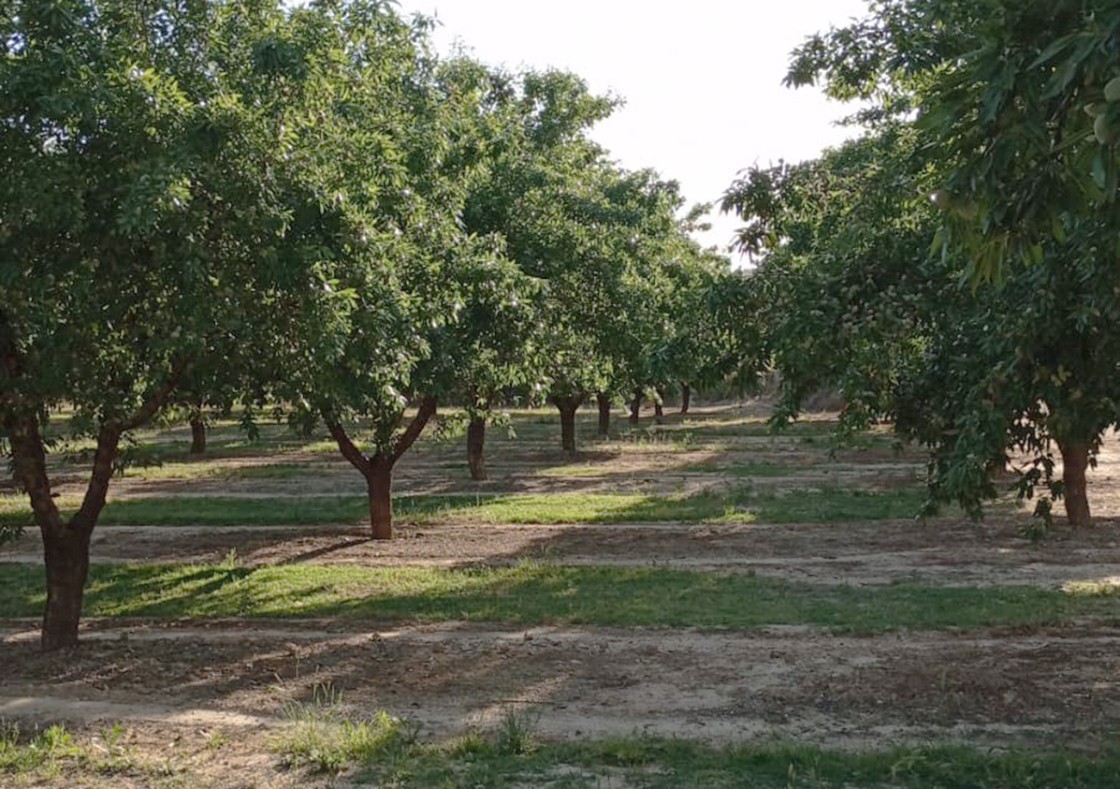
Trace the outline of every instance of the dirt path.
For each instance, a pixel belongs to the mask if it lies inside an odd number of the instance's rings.
[[[436,737],[496,725],[509,711],[528,711],[541,735],[555,738],[618,736],[637,732],[727,742],[773,738],[807,740],[826,746],[853,747],[934,739],[999,744],[1041,742],[1087,748],[1114,729],[1120,717],[1120,630],[1051,629],[1031,632],[935,633],[846,638],[807,628],[774,629],[758,634],[570,628],[505,629],[448,625],[375,630],[324,623],[272,623],[262,627],[226,622],[207,627],[128,626],[94,622],[79,654],[44,658],[34,650],[35,629],[11,625],[1,633],[0,652],[7,672],[0,692],[0,714],[156,721],[251,726],[279,717],[289,702],[309,699],[317,686],[329,685],[341,694],[341,713],[361,717],[381,708],[415,720]]]
[[[528,559],[571,565],[648,566],[747,573],[813,584],[881,585],[903,581],[939,585],[1026,585],[1056,588],[1075,581],[1120,584],[1120,522],[1103,521],[1091,531],[1058,530],[1050,539],[1036,543],[1022,537],[1015,519],[993,520],[981,525],[959,520],[945,519],[924,523],[907,520],[840,524],[742,525],[621,524],[601,526],[480,525],[401,527],[393,542],[370,541],[363,529],[347,526],[283,527],[101,527],[94,533],[93,560],[103,563],[218,562],[234,551],[239,560],[250,566],[297,563],[456,567],[505,565]],[[41,564],[41,549],[33,532],[21,540],[0,548],[0,561]]]

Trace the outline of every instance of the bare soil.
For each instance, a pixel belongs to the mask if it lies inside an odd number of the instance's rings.
[[[451,625],[372,630],[333,623],[274,623],[260,628],[232,621],[206,626],[92,624],[79,653],[44,657],[36,650],[34,628],[8,627],[2,641],[6,677],[0,717],[34,712],[83,720],[133,719],[191,727],[253,727],[279,723],[286,705],[311,699],[316,687],[329,685],[341,694],[341,711],[357,718],[381,709],[415,720],[436,737],[494,726],[510,710],[536,710],[536,728],[547,738],[595,737],[641,733],[725,742],[777,738],[846,748],[934,739],[998,745],[1039,742],[1090,747],[1114,731],[1120,716],[1120,631],[1068,629],[995,631],[962,634],[926,633],[850,639],[794,627],[752,634],[565,628],[505,629]]]

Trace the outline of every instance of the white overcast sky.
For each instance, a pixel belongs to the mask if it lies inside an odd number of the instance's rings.
[[[673,5],[637,0],[400,0],[400,10],[436,16],[441,23],[434,40],[442,52],[461,42],[481,61],[506,67],[561,68],[579,73],[595,92],[616,94],[627,102],[592,134],[625,168],[654,167],[664,177],[678,180],[689,203],[715,202],[741,169],[751,165],[810,158],[854,133],[832,124],[851,110],[826,100],[815,88],[793,90],[782,87],[790,50],[808,35],[864,14],[864,0],[697,0]],[[714,229],[701,242],[726,247],[737,224],[733,218],[713,215]]]

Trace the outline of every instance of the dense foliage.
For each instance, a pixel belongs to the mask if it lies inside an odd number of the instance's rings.
[[[816,387],[837,386],[844,393],[847,423],[890,420],[901,434],[929,446],[932,499],[957,499],[975,514],[1006,469],[1023,496],[1044,483],[1054,496],[1064,496],[1071,522],[1089,522],[1084,472],[1118,415],[1120,358],[1117,354],[1116,148],[1110,126],[1120,110],[1114,56],[1120,14],[1112,3],[958,2],[954,0],[887,0],[872,4],[868,18],[812,38],[796,51],[787,81],[797,86],[821,80],[832,97],[865,102],[854,118],[866,125],[867,135],[811,163],[750,172],[729,190],[724,205],[747,220],[739,243],[746,252],[764,257],[756,287],[765,294],[768,349],[783,378],[784,416],[793,415]],[[1062,479],[1055,476],[1055,449],[1063,458]],[[1049,499],[1044,498],[1037,512],[1049,517]]]

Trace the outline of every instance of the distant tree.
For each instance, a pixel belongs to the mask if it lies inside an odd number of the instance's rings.
[[[295,345],[282,365],[287,372],[281,398],[296,405],[295,421],[307,429],[321,417],[342,454],[366,480],[373,538],[388,539],[392,537],[392,473],[398,461],[412,447],[436,412],[437,403],[460,391],[465,378],[499,375],[494,356],[480,346],[492,336],[482,321],[514,303],[515,294],[502,291],[518,274],[502,257],[500,239],[466,232],[462,220],[463,202],[485,156],[485,140],[478,135],[479,104],[487,98],[463,78],[463,64],[444,65],[427,50],[424,20],[406,21],[381,3],[356,15],[347,9],[315,11],[331,22],[336,51],[366,53],[368,58],[350,66],[348,83],[339,87],[354,131],[376,146],[377,157],[342,136],[325,141],[316,154],[343,169],[336,174],[365,212],[369,239],[360,255],[331,285],[352,300],[353,308],[340,332],[312,335],[310,345]],[[323,228],[322,246],[335,252],[335,242],[330,228]],[[345,246],[337,253],[352,254]]]

